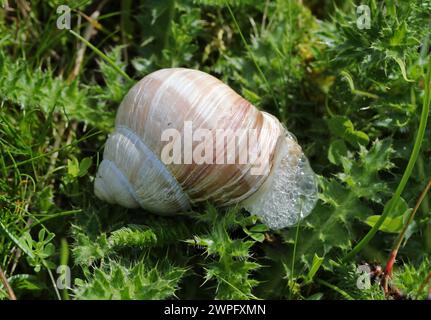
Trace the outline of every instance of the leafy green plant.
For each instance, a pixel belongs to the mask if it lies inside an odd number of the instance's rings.
[[[238,224],[247,224],[247,218],[242,218],[235,209],[227,212],[220,220],[219,213],[215,208],[210,206],[206,213],[199,218],[211,223],[212,226],[208,234],[197,235],[187,242],[204,250],[207,257],[205,260],[205,281],[215,280],[217,281],[215,298],[220,299],[245,299],[256,298],[252,293],[253,287],[257,285],[258,281],[251,278],[251,274],[260,267],[258,263],[252,261],[250,250],[255,241],[242,239],[232,239],[228,232]],[[260,229],[255,226],[253,231],[248,232],[250,236],[256,238],[255,233]]]
[[[413,206],[430,178],[431,130],[426,124],[429,117],[431,64],[429,54],[431,1],[338,1],[333,5],[312,0],[303,1],[203,0],[124,1],[118,4],[114,1],[70,1],[72,30],[61,30],[56,27],[56,8],[63,2],[54,0],[25,5],[19,1],[0,11],[0,223],[0,266],[17,298],[128,299],[204,298],[213,299],[426,299],[430,284],[431,216],[430,196],[424,191],[419,205]],[[258,107],[277,116],[297,138],[319,178],[320,200],[311,215],[292,228],[274,232],[239,208],[214,208],[209,204],[179,216],[154,216],[140,209],[130,210],[100,202],[93,194],[94,178],[106,137],[112,131],[116,108],[132,84],[148,73],[166,67],[196,68],[217,76]],[[390,285],[392,291],[385,293],[380,284],[385,271],[382,267],[396,236],[408,226],[397,249]],[[69,266],[72,279],[71,288],[58,290],[56,267]],[[371,28],[358,28],[358,4],[370,6]],[[371,274],[362,274],[371,284],[365,288],[358,288],[358,265],[371,266]],[[12,298],[4,284],[0,282],[0,299]]]
[[[74,291],[75,298],[80,299],[89,299],[93,300],[98,299],[164,299],[174,296],[178,283],[185,271],[184,269],[174,267],[160,263],[151,269],[147,269],[144,264],[140,263],[128,268],[122,266],[115,262],[111,262],[102,269],[96,269],[92,278],[88,281],[76,280],[76,287]]]

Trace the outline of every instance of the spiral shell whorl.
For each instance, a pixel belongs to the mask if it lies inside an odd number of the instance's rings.
[[[259,215],[269,227],[276,229],[292,225],[310,213],[317,201],[317,190],[315,176],[301,148],[274,116],[260,111],[215,77],[196,70],[177,68],[159,70],[145,77],[132,88],[122,101],[116,117],[116,127],[106,143],[104,157],[95,180],[95,193],[100,199],[128,207],[142,207],[152,212],[165,214],[188,210],[193,206],[208,201],[221,207],[239,203],[251,213]],[[226,140],[216,141],[213,154],[214,160],[219,154],[219,149],[238,139],[237,153],[234,163],[212,164],[198,164],[193,162],[167,163],[161,160],[162,149],[166,144],[161,141],[163,132],[171,128],[185,133],[180,138],[184,144],[187,121],[195,128],[207,130],[215,137],[217,130],[231,130],[246,129],[237,136],[226,136]],[[244,163],[237,161],[240,155],[247,151],[248,147],[268,161],[266,173],[252,174],[258,162],[257,158]],[[256,131],[258,138],[251,147],[246,133],[250,129]],[[192,140],[191,144],[194,149],[197,143]]]
[[[179,68],[159,70],[145,77],[132,88],[121,103],[116,120],[116,126],[127,127],[137,135],[155,154],[160,156],[164,144],[160,142],[163,131],[169,128],[174,128],[183,132],[185,122],[189,121],[193,123],[193,127],[215,131],[220,130],[255,129],[262,135],[258,138],[259,147],[267,158],[271,161],[274,155],[274,148],[281,132],[278,120],[274,117],[258,110],[229,87],[216,78],[203,72],[195,70]],[[228,205],[239,202],[249,196],[262,184],[266,177],[262,175],[253,175],[249,172],[255,163],[239,164],[199,165],[192,163],[166,164],[167,169],[171,172],[189,198],[192,205],[209,201],[220,206]],[[239,140],[243,139],[242,135]]]
[[[108,177],[112,175],[110,181],[114,182],[120,179],[122,188],[129,191],[125,194],[121,193],[116,189],[112,196],[118,204],[128,207],[123,204],[131,198],[140,205],[130,207],[136,207],[140,206],[150,211],[160,213],[172,213],[181,210],[190,210],[189,200],[175,179],[154,153],[143,143],[142,139],[129,129],[118,125],[113,134],[111,134],[105,146],[104,155],[104,159],[101,164],[102,169],[109,166],[109,170],[101,170],[102,177]],[[104,194],[103,190],[112,188],[106,188],[103,184],[99,186],[96,180],[95,189],[103,189],[95,194]],[[105,164],[106,161],[109,165]]]
[[[95,181],[95,193],[98,198],[112,204],[119,204],[128,208],[135,208],[139,207],[139,203],[135,200],[136,196],[134,195],[133,186],[131,186],[127,178],[118,168],[115,163],[109,160],[103,160],[99,167]]]

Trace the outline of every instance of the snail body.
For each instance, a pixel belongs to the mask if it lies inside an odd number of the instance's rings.
[[[95,193],[98,198],[130,208],[141,207],[151,212],[162,214],[170,214],[181,211],[186,211],[202,203],[210,202],[218,206],[240,205],[251,213],[259,216],[269,227],[276,229],[292,225],[310,213],[317,200],[317,191],[315,175],[297,142],[275,117],[259,110],[218,79],[201,71],[181,68],[161,69],[146,76],[131,89],[122,101],[116,116],[115,129],[106,142],[103,159],[99,167],[95,181]]]

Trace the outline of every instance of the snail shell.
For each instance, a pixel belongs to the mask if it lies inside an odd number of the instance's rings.
[[[293,137],[274,116],[259,110],[218,79],[201,71],[181,68],[159,70],[146,76],[131,89],[122,101],[116,116],[115,129],[106,142],[103,159],[99,167],[95,181],[95,193],[98,198],[130,208],[141,207],[151,212],[165,214],[189,210],[194,206],[207,202],[220,206],[240,205],[251,213],[259,216],[265,224],[274,229],[293,225],[311,212],[317,200],[316,178],[301,148]],[[191,128],[210,141],[211,145],[186,137],[186,130]],[[169,157],[178,145],[185,146],[178,162]],[[207,155],[206,161],[195,161],[194,154]],[[223,154],[233,142],[235,155]],[[216,139],[219,131],[226,135],[221,139]],[[248,154],[247,161],[240,160],[243,154]],[[179,136],[169,134],[177,131]]]

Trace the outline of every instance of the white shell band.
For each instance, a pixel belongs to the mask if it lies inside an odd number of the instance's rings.
[[[158,157],[154,153],[144,142],[141,138],[128,128],[123,126],[116,126],[116,132],[122,135],[128,139],[139,151],[143,153],[146,157],[158,170],[158,174],[160,174],[163,180],[165,180],[170,187],[169,192],[174,194],[173,198],[174,198],[179,205],[181,210],[190,210],[190,202],[186,193],[183,191],[181,186],[175,178],[169,171],[166,167],[164,163],[160,161]],[[135,198],[138,202],[143,208],[148,208],[149,203],[145,203],[144,199],[135,193],[134,194]],[[170,196],[165,194],[160,195],[163,196]],[[150,183],[154,181],[149,181],[146,183]]]

